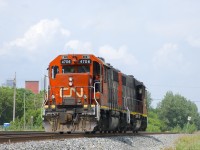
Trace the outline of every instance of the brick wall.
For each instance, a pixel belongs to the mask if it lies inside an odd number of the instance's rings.
[[[39,92],[39,81],[25,81],[25,89],[28,89],[32,91],[33,93],[38,94]]]

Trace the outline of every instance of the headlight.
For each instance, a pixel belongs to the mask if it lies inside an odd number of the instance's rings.
[[[73,84],[73,82],[69,82],[69,86],[72,86]]]
[[[51,105],[51,109],[55,109],[57,107],[55,105]]]
[[[45,105],[44,108],[47,109],[49,108],[48,105]]]
[[[69,77],[69,81],[72,82],[73,80],[73,78],[71,77]]]
[[[55,99],[55,97],[56,96],[52,95],[52,99]]]
[[[88,107],[88,105],[83,105],[84,109],[87,109]]]

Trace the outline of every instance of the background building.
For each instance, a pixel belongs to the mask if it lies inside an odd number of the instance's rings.
[[[14,80],[12,79],[7,79],[5,83],[2,84],[2,86],[8,87],[12,87],[10,88],[14,87]]]
[[[25,89],[28,89],[32,91],[33,93],[38,94],[39,92],[39,81],[25,81]]]

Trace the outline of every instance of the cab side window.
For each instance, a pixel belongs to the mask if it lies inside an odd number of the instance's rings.
[[[98,62],[94,61],[93,62],[93,71],[94,77],[96,75],[100,75],[100,64]]]
[[[54,79],[56,78],[56,74],[60,73],[59,72],[59,67],[57,66],[52,66],[51,72],[51,76],[53,80]]]

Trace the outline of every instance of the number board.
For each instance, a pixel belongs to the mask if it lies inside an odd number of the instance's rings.
[[[61,62],[61,64],[71,64],[72,63],[71,59],[62,59]]]
[[[91,59],[80,59],[79,62],[79,64],[91,64]]]

